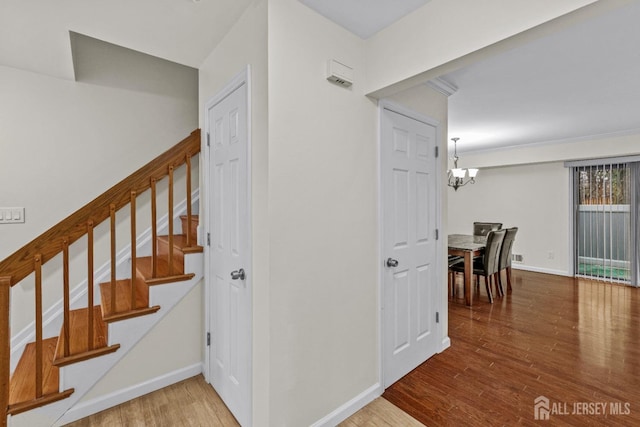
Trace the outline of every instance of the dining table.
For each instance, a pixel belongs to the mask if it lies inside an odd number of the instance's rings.
[[[450,234],[448,237],[448,254],[452,255],[464,257],[464,286],[465,302],[467,306],[472,306],[472,300],[473,294],[471,284],[473,273],[473,258],[483,254],[485,250],[487,237],[478,235]]]

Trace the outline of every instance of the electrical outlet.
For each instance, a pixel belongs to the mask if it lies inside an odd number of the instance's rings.
[[[523,262],[523,255],[521,254],[512,254],[512,261],[515,262]]]
[[[554,251],[548,251],[548,258],[549,260],[553,260],[555,258],[555,254]]]
[[[2,207],[0,210],[0,224],[21,223],[25,223],[25,207]]]

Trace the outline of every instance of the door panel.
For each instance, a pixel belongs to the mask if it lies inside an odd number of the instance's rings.
[[[211,246],[208,257],[210,269],[209,296],[211,342],[210,353],[209,380],[229,409],[243,426],[250,424],[251,409],[250,366],[251,331],[251,296],[247,278],[232,278],[231,272],[241,270],[250,271],[249,259],[248,166],[247,99],[246,84],[242,84],[224,98],[207,109],[207,123],[212,126],[208,130],[212,135],[208,161],[210,173],[209,218]]]
[[[410,294],[408,276],[407,271],[405,271],[394,274],[394,281],[393,285],[394,289],[394,304],[392,305],[393,311],[392,317],[396,322],[394,330],[394,354],[400,352],[404,349],[409,346],[410,334],[410,325],[406,318],[403,318],[402,313],[408,312],[410,307]]]
[[[437,337],[434,332],[436,299],[437,295],[435,222],[437,209],[434,174],[436,169],[435,149],[437,132],[435,126],[386,109],[382,117],[381,151],[382,179],[383,236],[382,248],[384,259],[391,258],[398,261],[398,267],[386,267],[383,287],[383,371],[385,388],[396,381],[435,353],[438,347]]]

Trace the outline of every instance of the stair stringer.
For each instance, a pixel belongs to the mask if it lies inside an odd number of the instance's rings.
[[[110,345],[117,343],[121,345],[117,352],[69,365],[60,368],[60,390],[71,388],[75,389],[74,393],[68,398],[10,417],[10,426],[17,427],[61,426],[72,420],[65,420],[64,415],[86,395],[93,387],[101,379],[167,314],[202,280],[204,257],[202,253],[185,255],[185,270],[196,275],[190,280],[163,284],[150,287],[149,302],[150,306],[157,305],[161,307],[158,311],[152,314],[109,323],[108,339]]]

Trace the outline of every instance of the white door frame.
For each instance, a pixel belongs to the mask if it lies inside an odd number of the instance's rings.
[[[378,290],[378,361],[379,380],[380,392],[384,392],[384,346],[383,307],[385,269],[383,248],[384,224],[383,190],[382,171],[382,129],[384,109],[390,110],[413,119],[424,122],[436,128],[436,144],[440,152],[436,162],[435,179],[436,192],[435,197],[438,208],[436,212],[436,227],[439,231],[439,241],[436,252],[436,283],[443,284],[444,262],[441,256],[446,250],[446,234],[442,228],[442,209],[443,197],[441,175],[442,171],[441,160],[442,156],[447,156],[447,150],[440,147],[443,139],[443,131],[442,126],[438,120],[428,117],[387,99],[383,99],[378,101],[378,133],[377,150],[378,158],[377,185],[378,207]],[[442,338],[442,344],[438,353],[449,347],[450,343],[448,335],[448,305],[447,286],[441,285],[439,296],[439,306],[440,320],[437,327],[438,332]]]
[[[246,274],[246,284],[248,292],[251,317],[253,313],[252,304],[253,295],[252,266],[252,185],[252,164],[251,87],[251,70],[248,64],[244,70],[235,75],[221,90],[206,103],[203,111],[205,132],[202,133],[201,150],[202,155],[200,163],[203,177],[201,184],[203,189],[200,193],[200,209],[201,217],[204,217],[204,223],[203,242],[205,263],[204,268],[204,296],[205,300],[204,331],[205,335],[203,340],[205,357],[203,369],[203,373],[207,382],[211,383],[210,360],[210,348],[207,342],[207,335],[210,331],[210,323],[212,312],[210,305],[211,272],[210,257],[211,248],[207,243],[207,234],[211,229],[208,210],[210,193],[209,185],[211,174],[209,162],[209,148],[207,144],[207,134],[210,128],[209,118],[207,112],[213,107],[241,86],[246,84],[247,122],[247,207],[248,246],[247,263],[244,267]],[[251,338],[249,344],[249,375],[248,382],[250,391],[249,398],[253,398],[253,377],[252,373],[253,365],[252,351],[253,345],[253,319],[251,318],[248,323],[251,329]],[[252,411],[250,411],[249,418],[252,425]],[[251,401],[248,407],[252,408]]]

